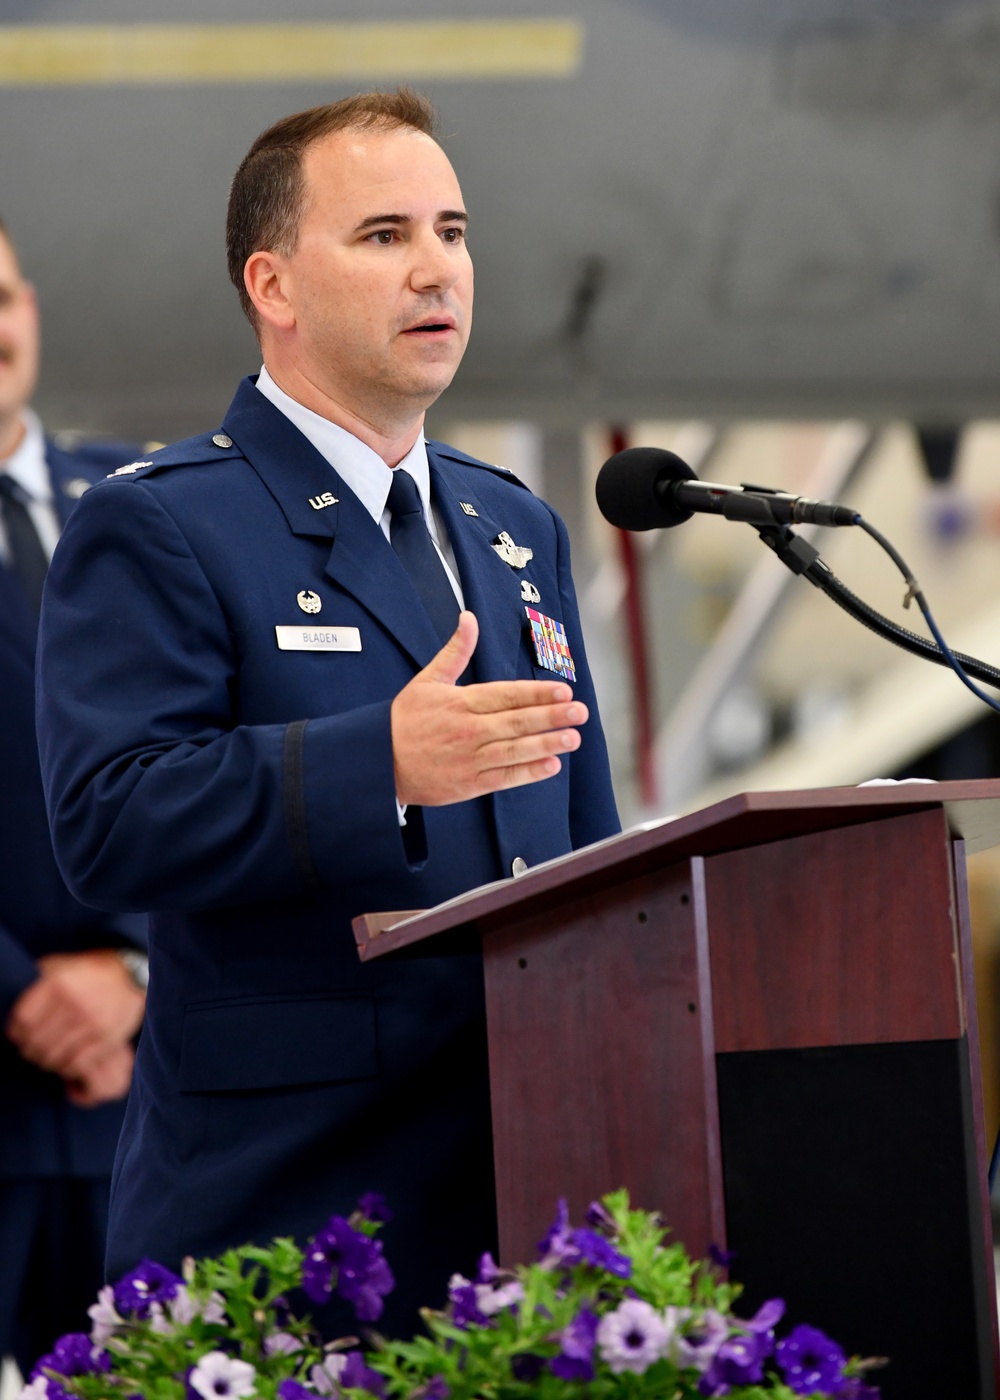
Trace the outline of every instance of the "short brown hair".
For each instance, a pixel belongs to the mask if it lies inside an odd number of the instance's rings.
[[[256,139],[234,176],[229,197],[226,232],[228,270],[244,311],[256,331],[260,320],[244,284],[243,273],[248,258],[259,249],[291,254],[296,248],[303,201],[302,155],[316,141],[340,130],[409,127],[429,136],[435,135],[436,115],[428,99],[404,86],[393,92],[376,91],[363,93],[288,116],[271,126]]]

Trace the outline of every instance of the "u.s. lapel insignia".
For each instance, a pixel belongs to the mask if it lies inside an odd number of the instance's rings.
[[[525,610],[529,621],[532,640],[538,665],[570,681],[576,682],[575,666],[572,659],[564,626],[561,622],[542,614],[527,606]]]
[[[306,590],[302,590],[297,593],[296,600],[301,610],[306,613],[312,615],[318,614],[321,610],[322,606],[322,602],[319,596],[314,592]]]
[[[526,602],[536,604],[540,601],[540,593],[536,586],[527,579],[521,579],[521,599]]]
[[[90,487],[91,483],[87,480],[83,478],[72,478],[63,483],[63,493],[72,499],[80,499]]]
[[[507,532],[503,531],[497,537],[492,546],[502,560],[514,569],[522,569],[533,557],[533,552],[530,548],[518,546]]]
[[[308,498],[310,504],[314,510],[321,510],[337,504],[339,499],[334,496],[331,492],[327,491],[316,496]]]
[[[460,501],[459,503],[460,507],[465,514],[471,517],[478,517],[478,513],[474,506],[470,502]]]

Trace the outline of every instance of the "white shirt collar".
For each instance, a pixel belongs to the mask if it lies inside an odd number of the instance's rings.
[[[12,456],[0,466],[11,479],[15,480],[32,501],[51,504],[53,498],[45,454],[44,430],[38,416],[26,407],[22,412],[22,420],[25,426],[25,434]]]
[[[291,421],[334,469],[347,486],[358,498],[377,524],[382,521],[392,480],[392,471],[375,451],[346,430],[296,401],[277,385],[263,365],[256,383],[257,390]],[[433,530],[433,515],[430,508],[430,482],[425,440],[422,431],[410,451],[395,469],[405,468],[417,483],[425,519]]]

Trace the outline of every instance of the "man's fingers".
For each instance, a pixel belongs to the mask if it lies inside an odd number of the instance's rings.
[[[476,765],[480,775],[485,777],[493,770],[507,771],[575,751],[580,746],[581,737],[577,729],[563,729],[517,738],[505,739],[485,745],[478,751]],[[557,765],[552,768],[552,773],[560,771]],[[541,776],[550,776],[548,770]]]
[[[436,682],[451,685],[455,685],[468,666],[478,640],[478,621],[470,611],[464,611],[460,614],[457,629],[428,665],[415,679],[419,681]]]
[[[470,709],[477,714],[489,714],[565,703],[573,701],[573,692],[569,685],[559,682],[517,680],[501,682],[489,682],[466,686],[464,694]]]

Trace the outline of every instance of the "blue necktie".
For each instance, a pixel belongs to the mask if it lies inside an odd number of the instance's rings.
[[[425,523],[418,489],[415,481],[406,470],[395,469],[386,504],[391,514],[390,542],[411,579],[442,642],[446,641],[456,629],[460,608],[455,593]]]
[[[4,472],[0,470],[0,517],[4,526],[10,558],[11,571],[20,584],[33,615],[37,618],[40,612],[42,592],[48,565],[48,559],[26,505],[27,495],[18,484]]]

